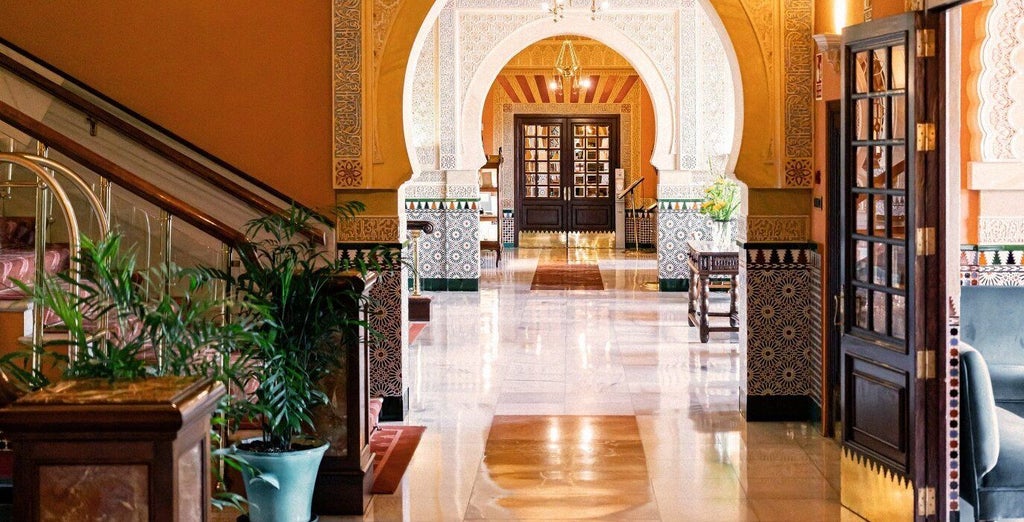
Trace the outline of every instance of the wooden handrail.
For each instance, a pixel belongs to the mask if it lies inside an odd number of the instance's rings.
[[[229,246],[237,248],[242,247],[247,241],[244,234],[183,201],[167,194],[154,185],[43,124],[37,121],[8,104],[0,101],[0,119],[20,131],[43,143],[67,157],[138,196],[144,200],[181,219]]]
[[[102,123],[140,145],[186,171],[222,189],[233,197],[264,214],[280,213],[283,209],[215,171],[87,99],[56,83],[7,55],[0,53],[0,66],[68,105],[84,113],[95,121]],[[178,137],[107,99],[108,101],[176,140],[185,144],[238,176],[281,199],[297,206],[301,205],[259,180],[221,161],[214,159]],[[62,72],[49,66],[26,54],[32,59],[90,92],[96,92]],[[318,244],[324,244],[324,237],[312,230],[303,230],[303,234]],[[331,218],[309,210],[324,223],[333,225]],[[16,48],[0,40],[10,47]]]

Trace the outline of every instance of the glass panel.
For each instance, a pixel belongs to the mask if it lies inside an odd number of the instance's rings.
[[[855,59],[855,85],[856,93],[864,93],[868,92],[868,74],[868,52],[864,51],[856,54]]]
[[[855,140],[865,140],[869,139],[868,125],[869,119],[869,106],[870,100],[866,98],[856,100],[855,105],[855,113],[854,117],[855,125]]]
[[[542,198],[546,198],[548,194],[548,188],[543,186],[537,188],[537,197]]]
[[[868,243],[865,241],[856,241],[855,254],[855,276],[857,281],[868,282],[869,259],[868,256]]]
[[[888,275],[887,277],[888,268],[887,249],[885,244],[879,243],[873,244],[874,256],[874,266],[873,283],[880,286],[887,286],[888,282]]]
[[[881,195],[872,197],[873,205],[872,235],[886,237],[886,229],[888,212],[887,205],[888,201],[886,196]]]
[[[888,135],[887,125],[888,121],[886,103],[886,97],[881,97],[872,99],[872,121],[873,139],[878,140],[886,139]]]
[[[875,49],[872,54],[872,77],[871,84],[873,92],[888,91],[888,48]]]
[[[902,146],[891,146],[892,156],[892,164],[891,175],[892,179],[891,188],[896,189],[905,189],[905,182],[906,165],[905,148]]]
[[[537,197],[537,188],[534,186],[529,186],[531,187],[527,187],[527,197]]]
[[[536,144],[536,138],[525,138],[525,147],[528,148],[535,148]]]
[[[586,171],[585,170],[584,163],[581,161],[576,161],[578,162],[574,162],[574,172],[582,173]]]
[[[892,321],[892,330],[891,335],[896,338],[901,339],[905,339],[906,333],[906,314],[905,297],[898,295],[892,295],[892,311],[891,315]]]
[[[609,126],[607,125],[602,125],[598,127],[598,132],[599,136],[608,136],[609,134]]]
[[[891,126],[892,138],[900,140],[905,139],[906,131],[906,126],[905,115],[906,111],[905,102],[905,97],[900,95],[890,97]]]
[[[555,162],[551,162],[550,164],[549,162],[549,167],[548,171],[551,172],[560,172],[560,163]]]
[[[556,199],[561,197],[560,194],[560,188],[556,187],[550,187],[548,193],[550,198]]]
[[[544,149],[542,149],[537,151],[537,159],[542,161],[546,161],[548,158],[548,151]]]
[[[555,126],[551,126],[549,134],[551,136],[560,136],[561,127],[558,125],[553,125]]]
[[[609,188],[605,187],[600,187],[598,190],[598,197],[607,197],[611,194]]]
[[[856,200],[856,205],[855,210],[856,214],[855,229],[858,234],[867,235],[868,233],[868,200],[868,196],[864,194],[855,194]]]
[[[904,196],[891,196],[892,227],[891,236],[896,239],[905,239],[905,234],[906,213],[905,202],[906,200]]]
[[[880,292],[872,292],[873,302],[872,306],[873,308],[873,320],[872,329],[876,332],[883,335],[887,334],[887,319],[888,315],[887,310],[887,294]]]
[[[892,253],[891,272],[892,278],[891,285],[892,287],[901,289],[905,288],[906,274],[905,247],[901,246],[892,246]]]
[[[906,57],[905,48],[902,44],[891,48],[891,73],[892,89],[906,89]]]
[[[550,184],[553,185],[557,186],[561,184],[560,177],[560,175],[556,174],[552,174],[550,177]]]
[[[856,187],[868,187],[869,155],[870,147],[856,147],[856,162],[855,166],[856,174]]]
[[[886,188],[887,175],[889,166],[887,160],[886,147],[880,146],[873,147],[872,170],[872,186],[876,188]]]
[[[531,162],[527,162],[524,164],[525,170],[527,173],[536,172],[536,167],[535,163]]]
[[[538,172],[540,172],[544,173],[548,171],[548,165],[550,165],[546,162],[541,163],[537,164]]]
[[[868,310],[869,306],[868,295],[868,290],[861,288],[856,289],[855,298],[854,309],[856,320],[856,326],[864,329],[868,329]]]
[[[529,125],[525,126],[525,134],[528,136],[535,136],[536,134],[536,126],[532,125]]]
[[[548,127],[546,126],[538,126],[538,135],[544,137],[548,136]]]

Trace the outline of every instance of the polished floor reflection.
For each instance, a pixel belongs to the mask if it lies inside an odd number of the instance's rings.
[[[522,249],[505,252],[500,269],[484,268],[479,292],[433,293],[433,319],[412,344],[407,364],[410,393],[409,423],[428,427],[397,494],[375,497],[366,520],[409,521],[512,520],[803,521],[860,520],[838,505],[839,453],[836,443],[819,436],[813,426],[799,423],[746,423],[739,412],[739,389],[744,369],[735,334],[713,334],[710,344],[699,343],[695,329],[687,326],[685,294],[652,292],[657,280],[656,259],[604,249]],[[537,263],[582,263],[599,265],[605,290],[530,290]]]

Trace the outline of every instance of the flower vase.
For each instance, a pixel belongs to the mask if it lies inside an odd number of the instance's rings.
[[[717,245],[727,246],[732,244],[732,221],[730,220],[725,221],[715,220],[711,220],[711,241]]]

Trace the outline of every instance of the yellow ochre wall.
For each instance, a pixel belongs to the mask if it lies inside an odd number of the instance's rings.
[[[290,0],[287,5],[272,1],[205,0],[145,1],[132,0],[5,0],[0,18],[0,36],[191,142],[305,204],[318,207],[333,205],[331,186],[331,2],[322,0]]]

